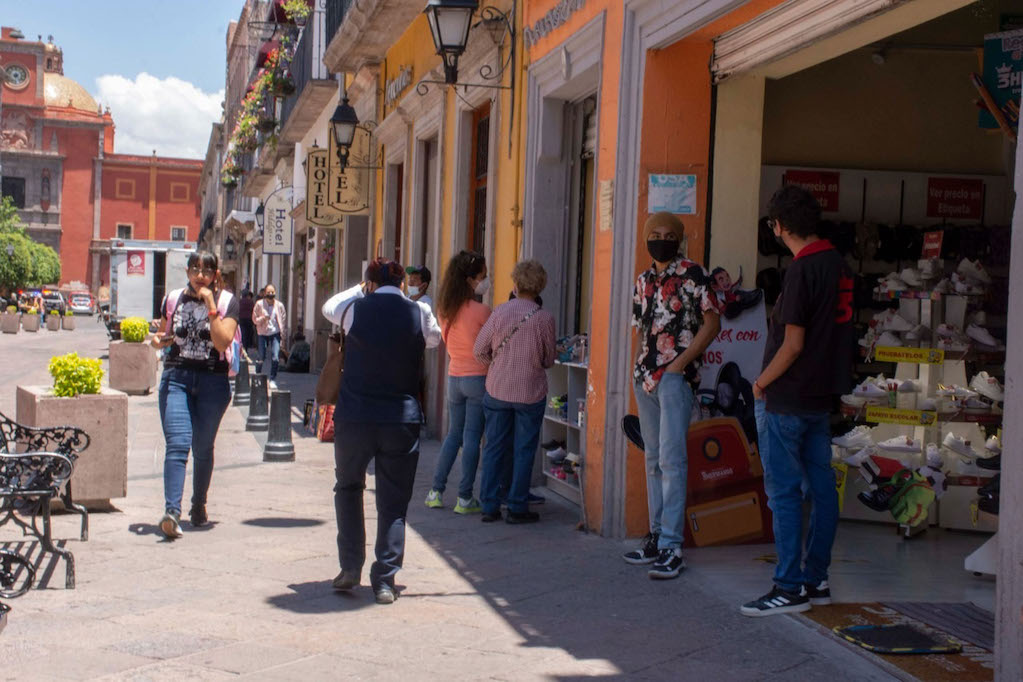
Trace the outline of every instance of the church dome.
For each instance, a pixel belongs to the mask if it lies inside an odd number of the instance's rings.
[[[56,107],[68,107],[85,111],[96,113],[98,109],[97,103],[84,87],[72,80],[60,74],[49,72],[44,74],[44,96],[46,105]]]

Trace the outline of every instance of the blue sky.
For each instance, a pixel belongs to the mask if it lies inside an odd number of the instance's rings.
[[[219,117],[225,73],[225,40],[228,23],[239,15],[245,0],[0,0],[0,23],[19,28],[30,41],[53,34],[55,43],[64,50],[64,74],[80,83],[104,104],[110,104],[116,125],[115,151],[129,153],[149,153],[155,148],[160,154],[195,157],[204,155],[211,122]]]

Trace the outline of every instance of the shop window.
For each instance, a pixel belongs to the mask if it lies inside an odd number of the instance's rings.
[[[190,187],[188,183],[176,182],[170,182],[170,201],[182,203],[187,202],[191,200],[190,193]]]
[[[171,226],[171,241],[177,241],[184,242],[187,238],[187,228],[179,226]]]
[[[416,228],[417,233],[414,248],[413,259],[416,265],[426,265],[431,233],[435,234],[435,227],[433,218],[435,206],[434,195],[437,179],[438,144],[436,137],[420,142],[419,150],[422,155],[421,178],[419,184],[419,207]]]
[[[486,213],[488,180],[489,153],[490,105],[489,102],[473,112],[472,143],[472,165],[470,178],[468,234],[468,248],[484,254],[485,247]]]
[[[393,188],[390,193],[393,198],[392,208],[393,214],[393,258],[398,262],[402,262],[403,205],[404,173],[404,164],[399,164],[388,165],[388,182]]]
[[[5,176],[2,180],[2,195],[5,197],[10,197],[15,207],[21,209],[25,208],[25,188],[26,182],[24,178],[10,177]]]
[[[130,224],[117,223],[116,228],[116,235],[118,239],[132,239],[133,226]]]
[[[115,180],[115,198],[120,199],[128,199],[130,200],[135,198],[135,180],[131,179],[119,178]]]

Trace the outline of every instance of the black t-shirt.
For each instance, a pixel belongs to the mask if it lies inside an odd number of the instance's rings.
[[[792,414],[831,411],[835,397],[846,392],[851,384],[852,349],[855,342],[853,323],[853,275],[844,259],[828,240],[820,240],[807,246],[794,258],[785,275],[781,295],[772,312],[763,366],[768,365],[783,343],[786,324],[796,325],[806,329],[803,350],[789,369],[766,388],[767,408],[771,413]]]
[[[211,338],[209,313],[205,302],[190,295],[189,290],[185,289],[174,308],[171,328],[175,342],[167,350],[165,366],[223,373],[229,372],[228,364],[214,346]],[[228,293],[229,299],[224,318],[239,321],[239,303],[237,298]],[[166,319],[167,304],[165,298],[162,308]]]

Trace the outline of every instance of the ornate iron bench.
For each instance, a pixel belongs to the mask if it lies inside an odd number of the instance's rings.
[[[73,553],[57,547],[52,542],[50,505],[53,499],[59,498],[67,509],[81,515],[81,540],[88,540],[88,512],[84,507],[73,502],[70,480],[78,457],[89,445],[90,439],[84,431],[75,427],[32,428],[24,426],[0,414],[0,527],[11,520],[22,529],[23,535],[31,535],[39,539],[43,550],[63,557],[66,563],[66,588],[75,588],[75,570]],[[38,525],[38,518],[42,517],[42,530]],[[1,566],[9,569],[9,563],[4,561]]]

